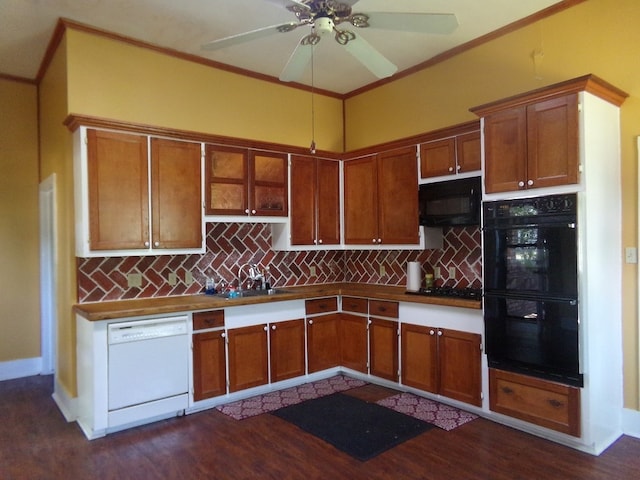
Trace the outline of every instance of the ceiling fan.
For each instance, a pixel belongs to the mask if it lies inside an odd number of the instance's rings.
[[[216,50],[255,40],[279,33],[286,33],[303,26],[311,26],[311,32],[301,39],[278,78],[282,81],[294,81],[299,79],[312,58],[313,47],[319,43],[322,37],[333,34],[336,42],[342,46],[378,78],[389,77],[397,71],[397,66],[380,53],[361,36],[342,26],[362,28],[375,28],[411,32],[443,34],[451,33],[458,25],[455,14],[446,14],[383,12],[356,13],[351,10],[358,0],[264,0],[284,7],[298,17],[296,21],[261,28],[212,41],[201,46],[206,50]]]

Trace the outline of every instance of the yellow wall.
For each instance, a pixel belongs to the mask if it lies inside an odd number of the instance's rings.
[[[636,137],[640,133],[640,4],[637,0],[590,0],[569,9],[443,62],[433,67],[345,101],[347,150],[355,149],[424,132],[474,119],[468,108],[589,73],[595,74],[630,94],[621,110],[622,186],[623,215],[622,228],[623,246],[637,246],[637,164]],[[623,264],[623,315],[625,407],[640,409],[638,360],[637,266]],[[540,48],[544,56],[537,72],[542,78],[537,80],[531,53]]]
[[[37,90],[35,85],[0,79],[0,333],[0,362],[21,359],[40,357],[39,262],[38,177],[37,98]]]
[[[58,362],[56,367],[58,383],[73,397],[76,391],[75,344],[75,321],[71,314],[72,305],[77,301],[76,287],[75,238],[75,230],[73,188],[72,138],[68,130],[62,123],[67,114],[67,97],[66,44],[63,40],[39,86],[40,116],[41,178],[46,178],[53,173],[56,173],[57,249],[57,270],[55,279],[57,292],[56,304],[58,324],[57,337]]]
[[[307,147],[311,140],[311,93],[274,83],[262,81],[206,66],[83,32],[68,30],[69,112],[185,130]],[[314,94],[316,142],[320,150],[343,151],[342,99]]]

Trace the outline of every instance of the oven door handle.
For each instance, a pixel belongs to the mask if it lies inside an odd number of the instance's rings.
[[[512,300],[517,300],[540,301],[544,302],[567,303],[572,306],[576,306],[578,304],[578,300],[574,298],[560,297],[533,294],[513,293],[484,291],[484,297]]]
[[[523,224],[501,225],[486,225],[483,227],[483,231],[502,230],[509,230],[527,228],[563,228],[576,229],[576,223],[572,222],[552,223],[531,223]]]

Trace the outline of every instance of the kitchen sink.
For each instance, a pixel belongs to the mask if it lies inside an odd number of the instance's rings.
[[[290,293],[289,291],[281,289],[270,289],[268,290],[244,290],[240,292],[228,292],[215,295],[220,298],[232,299],[237,298],[246,298],[268,296],[276,295],[286,293]]]

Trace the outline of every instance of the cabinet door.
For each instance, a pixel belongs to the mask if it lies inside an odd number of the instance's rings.
[[[151,155],[152,247],[157,248],[199,248],[202,244],[201,170],[201,144],[153,138],[151,142]]]
[[[419,244],[419,217],[418,194],[417,163],[414,146],[399,150],[380,154],[378,162],[378,188],[379,236],[384,244]]]
[[[375,156],[361,159],[346,161],[344,165],[344,224],[345,244],[376,244],[378,239],[378,211],[377,168]]]
[[[315,159],[307,157],[296,156],[291,159],[291,215],[290,232],[292,245],[314,245],[316,238],[316,163]]]
[[[249,192],[251,215],[268,216],[286,216],[288,212],[288,200],[287,155],[268,152],[250,151],[249,174],[250,179]]]
[[[368,339],[367,327],[368,321],[366,317],[359,316],[343,313],[341,317],[340,332],[341,358],[341,365],[345,367],[365,373],[367,373]]]
[[[232,392],[268,383],[267,325],[257,325],[234,329],[228,331],[229,377],[229,391]]]
[[[474,405],[481,406],[481,335],[446,329],[438,329],[439,340],[440,394],[450,398]]]
[[[317,159],[317,176],[316,211],[317,239],[319,244],[330,245],[335,245],[340,243],[340,200],[339,173],[340,163],[336,161]]]
[[[248,208],[248,154],[246,149],[207,145],[205,156],[205,210],[207,215],[245,215]]]
[[[438,385],[439,381],[437,340],[436,329],[431,327],[412,325],[403,323],[401,329],[401,378],[403,384],[409,386],[434,393],[438,393]]]
[[[308,371],[311,373],[338,366],[340,361],[339,331],[340,323],[340,313],[335,313],[311,318],[307,320],[308,361]]]
[[[457,169],[458,173],[463,173],[481,170],[481,144],[480,131],[476,131],[460,135],[456,137],[456,147]]]
[[[527,107],[527,152],[528,156],[527,171],[527,188],[538,187],[546,187],[558,185],[573,184],[578,182],[578,98],[576,93],[566,96],[534,104]]]
[[[194,401],[197,401],[225,394],[226,390],[225,335],[223,331],[214,331],[193,335],[193,363]]]
[[[525,187],[526,175],[527,150],[526,143],[526,112],[524,107],[519,107],[487,115],[484,120],[485,160],[485,192],[490,193],[518,190]]]
[[[398,381],[398,322],[395,321],[371,318],[369,327],[370,367],[370,374],[379,377],[394,381]]]
[[[456,143],[454,137],[444,139],[422,144],[420,147],[420,174],[422,178],[426,178],[438,176],[455,174],[456,168]]]
[[[149,247],[149,206],[147,137],[143,136],[93,130],[87,130],[88,148],[89,230],[90,250],[144,249]]]
[[[305,374],[305,364],[304,319],[297,319],[271,324],[269,330],[270,338],[270,358],[271,382],[276,382],[290,378],[301,376]]]

